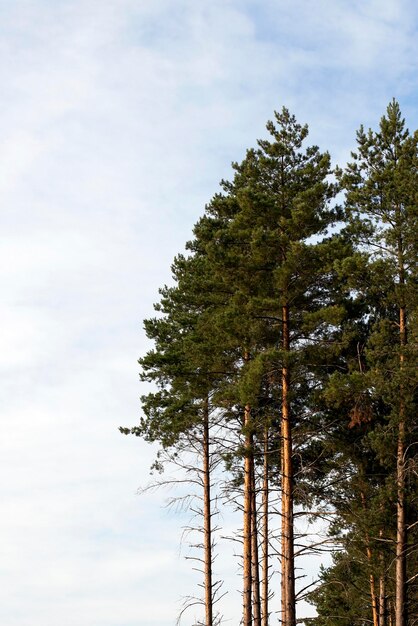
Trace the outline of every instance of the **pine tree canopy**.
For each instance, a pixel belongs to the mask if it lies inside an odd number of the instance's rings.
[[[171,285],[162,287],[154,316],[144,322],[145,333],[154,345],[139,361],[141,381],[150,383],[150,391],[141,397],[142,414],[138,426],[120,429],[156,443],[183,459],[189,477],[191,448],[198,460],[195,467],[201,491],[203,526],[204,556],[199,557],[204,572],[205,606],[206,626],[222,623],[212,614],[216,596],[212,575],[214,530],[211,525],[214,487],[225,507],[232,505],[243,514],[242,530],[243,626],[269,626],[276,610],[283,626],[296,626],[298,598],[308,596],[318,615],[306,622],[318,626],[418,626],[418,548],[417,395],[418,283],[417,279],[418,213],[418,131],[409,133],[397,102],[391,101],[376,130],[358,129],[356,147],[347,166],[333,169],[329,153],[308,144],[309,131],[285,107],[267,123],[267,136],[246,152],[242,161],[233,163],[233,175],[208,202],[183,253],[173,259]],[[294,559],[308,550],[319,555],[331,544],[333,553],[331,566],[322,568],[315,589],[302,589]],[[275,577],[270,574],[271,567],[280,571],[280,606],[269,610]],[[310,544],[297,525],[300,518],[313,528]],[[319,519],[327,521],[325,542],[318,541]]]

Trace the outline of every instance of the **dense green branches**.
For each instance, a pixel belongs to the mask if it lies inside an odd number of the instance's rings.
[[[356,435],[353,441],[347,441],[346,452],[335,452],[336,463],[355,470],[350,479],[339,483],[334,502],[338,523],[334,526],[340,533],[349,530],[343,541],[346,554],[329,572],[336,576],[344,562],[355,558],[352,553],[353,537],[363,543],[363,552],[368,555],[367,566],[360,571],[369,576],[373,623],[380,626],[393,622],[398,626],[415,623],[417,616],[413,605],[414,591],[410,573],[416,566],[416,541],[408,531],[416,502],[416,481],[411,475],[410,468],[416,458],[417,426],[416,414],[417,354],[415,323],[417,308],[416,275],[417,252],[418,134],[410,135],[402,118],[398,103],[393,100],[377,131],[360,129],[357,135],[357,151],[352,153],[353,160],[338,176],[346,195],[346,230],[358,248],[356,262],[347,260],[344,265],[351,273],[346,277],[362,306],[357,347],[357,365],[354,352],[346,357],[346,369],[330,377],[325,394],[329,406],[344,412],[349,419],[348,428]],[[325,573],[322,587],[315,597],[324,616],[336,591]],[[342,436],[334,432],[327,445],[334,447]],[[338,600],[333,600],[331,613],[338,614]],[[338,623],[328,619],[322,623]],[[354,579],[349,582],[353,591]]]
[[[243,514],[243,626],[266,626],[271,623],[269,575],[272,533],[281,537],[274,550],[279,556],[281,579],[279,621],[286,626],[296,626],[294,509],[315,519],[315,509],[332,518],[327,539],[340,547],[330,569],[321,571],[321,584],[311,597],[320,614],[314,623],[323,625],[370,623],[380,626],[412,626],[413,622],[417,531],[411,515],[417,499],[416,462],[417,259],[418,135],[407,132],[397,102],[391,102],[377,132],[360,129],[351,162],[333,178],[329,154],[306,144],[309,130],[284,108],[267,125],[268,136],[234,165],[232,181],[224,181],[195,226],[186,254],[177,256],[172,266],[173,286],[161,288],[155,317],[145,321],[145,330],[154,347],[140,359],[142,381],[153,383],[153,389],[142,397],[143,415],[137,427],[125,430],[185,456],[192,438],[201,454],[204,530],[205,626],[216,624],[213,609],[211,501],[211,458],[224,463],[224,494],[238,493],[235,503]],[[271,529],[272,490],[280,491],[280,510]],[[343,207],[334,203],[338,189],[346,194]],[[259,554],[263,555],[261,575]]]

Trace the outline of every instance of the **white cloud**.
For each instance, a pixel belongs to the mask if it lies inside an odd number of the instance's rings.
[[[136,359],[146,348],[141,319],[150,316],[158,287],[169,280],[169,266],[222,177],[229,177],[231,160],[238,160],[264,131],[265,121],[284,103],[312,127],[312,138],[342,161],[347,154],[359,123],[375,124],[392,95],[399,97],[412,117],[410,127],[418,122],[416,98],[417,10],[411,2],[379,2],[262,2],[171,0],[56,1],[20,0],[1,4],[0,75],[3,95],[0,104],[0,256],[3,407],[0,437],[1,536],[4,548],[1,562],[0,621],[10,626],[124,626],[172,623],[179,605],[175,598],[189,592],[193,579],[187,564],[178,559],[176,540],[181,522],[161,513],[158,494],[144,499],[134,493],[146,481],[154,450],[136,439],[121,437],[116,427],[136,423],[140,406]],[[233,587],[240,585],[236,565],[229,558],[225,574]],[[228,618],[237,619],[233,606],[240,606],[234,595],[225,604]]]

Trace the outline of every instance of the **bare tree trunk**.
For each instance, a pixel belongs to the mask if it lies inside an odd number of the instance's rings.
[[[373,626],[379,626],[378,608],[376,589],[374,574],[370,572],[369,576],[372,613]],[[370,546],[370,537],[367,531],[365,535],[366,543],[366,552],[370,569],[372,565],[372,554]],[[365,512],[367,510],[366,497],[365,492],[361,491],[361,497],[362,505]]]
[[[394,618],[393,618],[395,611],[394,603],[390,601],[389,606],[389,626],[394,626]]]
[[[375,581],[374,575],[371,573],[369,577],[370,583],[370,591],[372,611],[373,626],[379,626],[378,608]],[[367,547],[367,556],[370,565],[372,558],[371,551],[369,547]]]
[[[252,537],[251,541],[252,549],[252,562],[253,594],[253,602],[254,626],[261,626],[261,611],[260,588],[259,563],[258,544],[257,514],[256,491],[254,456],[252,453],[251,458],[251,496],[252,500],[251,507],[251,515],[252,525],[251,523]]]
[[[405,557],[406,545],[406,526],[405,503],[405,480],[404,471],[405,423],[402,414],[402,410],[400,418],[398,438],[397,459],[397,527],[396,550],[396,589],[395,593],[396,601],[396,626],[405,626],[405,610],[406,596],[405,592],[406,578],[406,561]]]
[[[211,519],[211,495],[210,472],[210,454],[209,431],[209,406],[207,398],[204,405],[203,426],[203,486],[204,492],[203,505],[204,527],[204,557],[205,585],[205,622],[206,626],[213,626],[213,595],[212,572],[212,542]]]
[[[251,410],[249,405],[246,405],[244,410],[245,442],[244,473],[244,494],[243,547],[243,626],[252,626],[252,574],[251,569],[252,563],[251,556],[252,552],[251,539],[251,511],[252,507],[251,488],[251,464],[252,442],[249,428],[251,417]]]
[[[263,514],[262,547],[262,626],[268,626],[268,603],[269,581],[269,565],[268,552],[269,554],[268,537],[269,521],[268,517],[269,497],[269,475],[268,452],[268,426],[265,426],[264,435],[264,455],[263,478],[262,504]]]
[[[405,612],[406,602],[406,528],[405,495],[405,403],[403,395],[404,391],[401,380],[400,391],[399,417],[397,456],[397,520],[396,553],[395,598],[395,626],[406,626]],[[404,365],[404,348],[407,342],[406,317],[406,312],[404,306],[400,306],[399,313],[400,351],[400,364],[401,376]],[[404,285],[404,270],[402,262],[401,244],[399,248],[400,262],[399,266],[400,284]]]
[[[284,353],[284,361],[282,369],[282,407],[281,426],[282,448],[282,547],[282,619],[285,626],[296,626],[295,597],[294,548],[293,525],[293,473],[292,450],[292,437],[289,395],[290,380],[289,369],[286,356],[290,348],[289,315],[289,306],[285,304],[282,308],[282,345]]]
[[[387,620],[387,610],[386,587],[385,557],[383,551],[380,551],[379,557],[380,565],[379,588],[379,626],[386,626]],[[383,529],[379,529],[379,538],[383,541]],[[383,505],[381,505],[381,510],[383,510]]]
[[[280,554],[281,576],[281,616],[280,620],[281,624],[285,626],[287,623],[287,601],[286,599],[287,587],[286,583],[287,579],[287,561],[285,558],[285,553],[287,549],[286,522],[286,502],[284,496],[283,478],[285,470],[284,465],[283,442],[283,421],[281,424],[281,475],[282,479],[281,490],[282,494],[281,503],[281,545]]]
[[[386,587],[384,573],[382,573],[379,579],[379,626],[386,626]]]

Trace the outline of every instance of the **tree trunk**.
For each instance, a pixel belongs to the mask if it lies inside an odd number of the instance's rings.
[[[285,470],[284,465],[283,442],[283,421],[281,424],[281,474],[282,480],[281,489],[282,493],[281,504],[281,548],[280,552],[281,586],[281,615],[280,622],[282,626],[286,626],[287,622],[287,603],[286,599],[287,589],[287,561],[285,558],[285,553],[287,549],[286,522],[286,502],[284,496],[284,476]]]
[[[378,608],[375,581],[374,575],[371,573],[369,577],[370,583],[370,591],[372,611],[373,626],[379,626]],[[372,556],[371,552],[370,547],[367,547],[367,555],[369,563],[371,565]]]
[[[282,447],[282,466],[283,470],[282,481],[282,592],[282,617],[284,626],[296,626],[295,596],[294,549],[293,526],[293,474],[292,451],[292,437],[289,395],[290,379],[287,355],[290,349],[289,314],[289,306],[285,304],[282,308],[282,345],[284,353],[284,358],[282,370],[282,408],[281,425]]]
[[[375,580],[373,573],[370,571],[369,577],[370,587],[371,606],[372,610],[372,616],[373,626],[379,626],[378,607]],[[365,535],[366,545],[366,553],[370,570],[372,566],[372,554],[370,546],[370,537],[367,531]],[[366,495],[362,490],[361,493],[361,499],[364,512],[367,510]]]
[[[386,626],[386,587],[384,573],[382,573],[379,580],[379,626]]]
[[[243,522],[243,626],[252,626],[252,574],[251,569],[252,563],[251,556],[252,552],[251,539],[251,511],[252,507],[251,488],[251,462],[252,444],[251,435],[249,430],[251,417],[251,410],[249,405],[246,405],[244,410],[245,442],[244,473],[244,509],[243,513],[244,517]]]
[[[268,538],[269,521],[268,517],[269,497],[269,475],[268,452],[268,426],[266,426],[264,433],[264,456],[263,479],[262,505],[263,511],[262,549],[262,626],[268,626],[268,602],[269,580],[269,562],[268,555],[269,551]]]
[[[204,552],[205,590],[205,622],[206,626],[213,626],[213,596],[212,573],[212,543],[211,520],[211,495],[210,472],[210,454],[209,431],[209,405],[207,399],[204,404],[203,427],[203,481],[204,497],[203,501],[204,531]]]
[[[393,618],[395,611],[394,604],[395,603],[391,602],[389,604],[389,626],[394,626],[394,616]]]
[[[405,487],[405,403],[402,379],[400,385],[399,420],[397,454],[397,472],[396,476],[397,488],[397,519],[396,552],[395,597],[395,626],[406,626],[406,569],[406,532]],[[403,300],[403,293],[401,292],[402,299],[399,309],[400,364],[400,371],[401,377],[404,366],[404,349],[407,343],[406,311]],[[403,260],[403,242],[399,239],[398,246],[398,256],[399,282],[402,289],[405,283],[405,272]]]
[[[405,613],[406,595],[405,591],[406,583],[406,561],[405,557],[406,549],[406,525],[405,502],[405,473],[404,468],[405,434],[404,405],[401,399],[399,428],[398,435],[397,460],[397,526],[396,549],[396,570],[395,603],[396,607],[395,620],[396,626],[405,626]]]
[[[252,522],[251,526],[252,534],[251,542],[252,548],[252,553],[253,603],[254,626],[261,626],[261,611],[260,588],[259,563],[258,544],[257,514],[256,491],[254,457],[252,453],[251,458],[251,496],[252,500],[251,507],[251,518]]]

